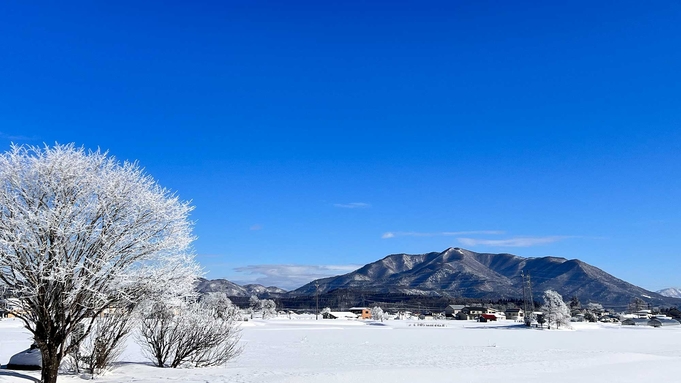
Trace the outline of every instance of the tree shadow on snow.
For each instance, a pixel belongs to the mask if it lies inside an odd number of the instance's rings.
[[[0,378],[4,376],[12,377],[29,380],[30,381],[36,383],[40,383],[40,379],[29,375],[23,374],[19,372],[12,370],[8,370],[4,364],[0,369]]]

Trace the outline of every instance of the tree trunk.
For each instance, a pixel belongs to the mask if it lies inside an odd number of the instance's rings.
[[[42,358],[41,383],[56,383],[57,381],[58,371],[61,359],[58,355],[58,350],[41,349]]]

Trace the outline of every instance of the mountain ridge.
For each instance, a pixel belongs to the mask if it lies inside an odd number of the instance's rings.
[[[301,296],[327,293],[337,289],[352,289],[383,293],[437,295],[455,298],[504,299],[522,297],[522,273],[531,277],[535,300],[539,299],[543,291],[550,289],[558,291],[567,299],[575,295],[583,302],[596,302],[611,306],[624,307],[635,297],[642,297],[650,303],[655,305],[678,304],[681,300],[676,300],[642,288],[615,277],[598,268],[578,259],[568,259],[560,257],[523,257],[507,253],[478,253],[453,246],[442,252],[433,252],[422,254],[392,254],[347,274],[319,279],[287,293],[286,296]],[[316,282],[319,286],[319,291],[315,286]]]

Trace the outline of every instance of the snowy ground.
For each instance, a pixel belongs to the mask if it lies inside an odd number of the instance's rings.
[[[635,328],[596,324],[575,324],[573,331],[528,330],[511,322],[481,323],[462,321],[387,321],[383,326],[354,321],[276,319],[267,321],[251,321],[244,325],[242,341],[245,347],[244,353],[237,359],[222,367],[199,369],[163,369],[152,367],[141,357],[138,347],[131,341],[117,368],[96,380],[103,382],[299,382],[332,383],[364,380],[398,382],[430,381],[449,382],[457,381],[524,380],[530,382],[573,383],[577,381],[654,382],[675,382],[681,380],[681,328]],[[11,355],[27,348],[30,343],[29,337],[18,321],[6,320],[0,322],[0,363],[6,364]],[[36,372],[12,371],[4,369],[0,371],[0,382],[26,383],[39,376]],[[78,382],[84,379],[76,376],[60,376],[59,382]],[[423,327],[419,325],[436,323],[447,327]]]

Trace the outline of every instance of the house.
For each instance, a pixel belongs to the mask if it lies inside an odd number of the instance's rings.
[[[480,315],[484,313],[486,314],[488,313],[487,308],[479,306],[467,306],[462,309],[456,316],[457,319],[462,320],[477,320]]]
[[[349,312],[356,314],[357,317],[361,319],[371,319],[372,317],[370,309],[369,309],[365,307],[353,307],[349,309]]]
[[[522,309],[518,308],[510,308],[512,309],[507,309],[505,312],[507,320],[520,321],[520,322],[524,321],[524,313]]]
[[[606,315],[602,315],[598,320],[599,322],[608,323],[615,323],[620,321],[620,319],[619,317],[615,315],[608,314]]]
[[[322,317],[325,319],[357,319],[357,314],[347,311],[349,312],[334,312],[328,311],[330,312],[326,312],[322,313]]]
[[[458,313],[466,306],[464,305],[450,305],[445,308],[445,316],[447,319],[451,319],[455,318]]]
[[[494,314],[483,313],[478,317],[478,321],[480,322],[497,321],[497,316]]]
[[[648,319],[651,318],[651,310],[640,310],[636,312],[633,314],[639,318],[644,318]]]

